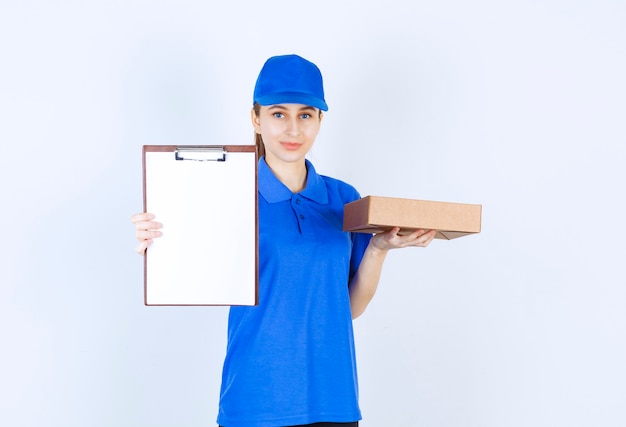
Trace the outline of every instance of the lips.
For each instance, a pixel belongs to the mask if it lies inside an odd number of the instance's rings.
[[[281,142],[281,145],[286,149],[291,151],[296,150],[299,148],[300,148],[301,144],[297,143],[289,142]]]

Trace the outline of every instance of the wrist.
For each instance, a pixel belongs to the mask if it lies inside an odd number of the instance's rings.
[[[368,252],[374,256],[381,257],[385,257],[389,249],[385,247],[379,247],[376,239],[372,238],[369,243],[367,249]]]

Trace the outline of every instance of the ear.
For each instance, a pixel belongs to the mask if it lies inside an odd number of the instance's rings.
[[[324,112],[323,114],[322,110],[320,110],[319,115],[319,119],[320,123],[321,123],[324,116]]]
[[[253,108],[251,111],[251,118],[252,124],[256,133],[259,134],[261,133],[260,128],[260,119],[259,117],[255,112]]]

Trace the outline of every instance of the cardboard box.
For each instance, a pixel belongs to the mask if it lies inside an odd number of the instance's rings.
[[[467,204],[420,200],[373,196],[368,196],[359,200],[346,204],[344,208],[344,217],[343,230],[347,231],[367,233],[376,233],[386,231],[396,226],[400,228],[400,234],[408,234],[416,229],[437,230],[436,238],[448,240],[481,232],[481,222],[482,206],[475,204]]]

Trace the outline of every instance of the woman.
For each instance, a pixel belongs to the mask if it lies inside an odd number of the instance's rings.
[[[397,228],[373,235],[342,232],[343,205],[361,197],[353,187],[341,181],[317,174],[313,166],[305,157],[313,145],[328,107],[324,99],[322,76],[317,66],[296,54],[271,57],[263,66],[256,83],[251,117],[260,155],[258,174],[259,244],[259,305],[254,307],[230,307],[227,350],[223,371],[218,422],[223,427],[318,426],[357,426],[361,416],[358,404],[358,391],[352,320],[362,314],[376,291],[385,257],[389,249],[413,246],[427,246],[434,237],[435,231],[418,230],[409,235],[399,236]],[[161,236],[160,225],[151,213],[133,215],[138,243],[137,251],[143,254],[154,238]]]

